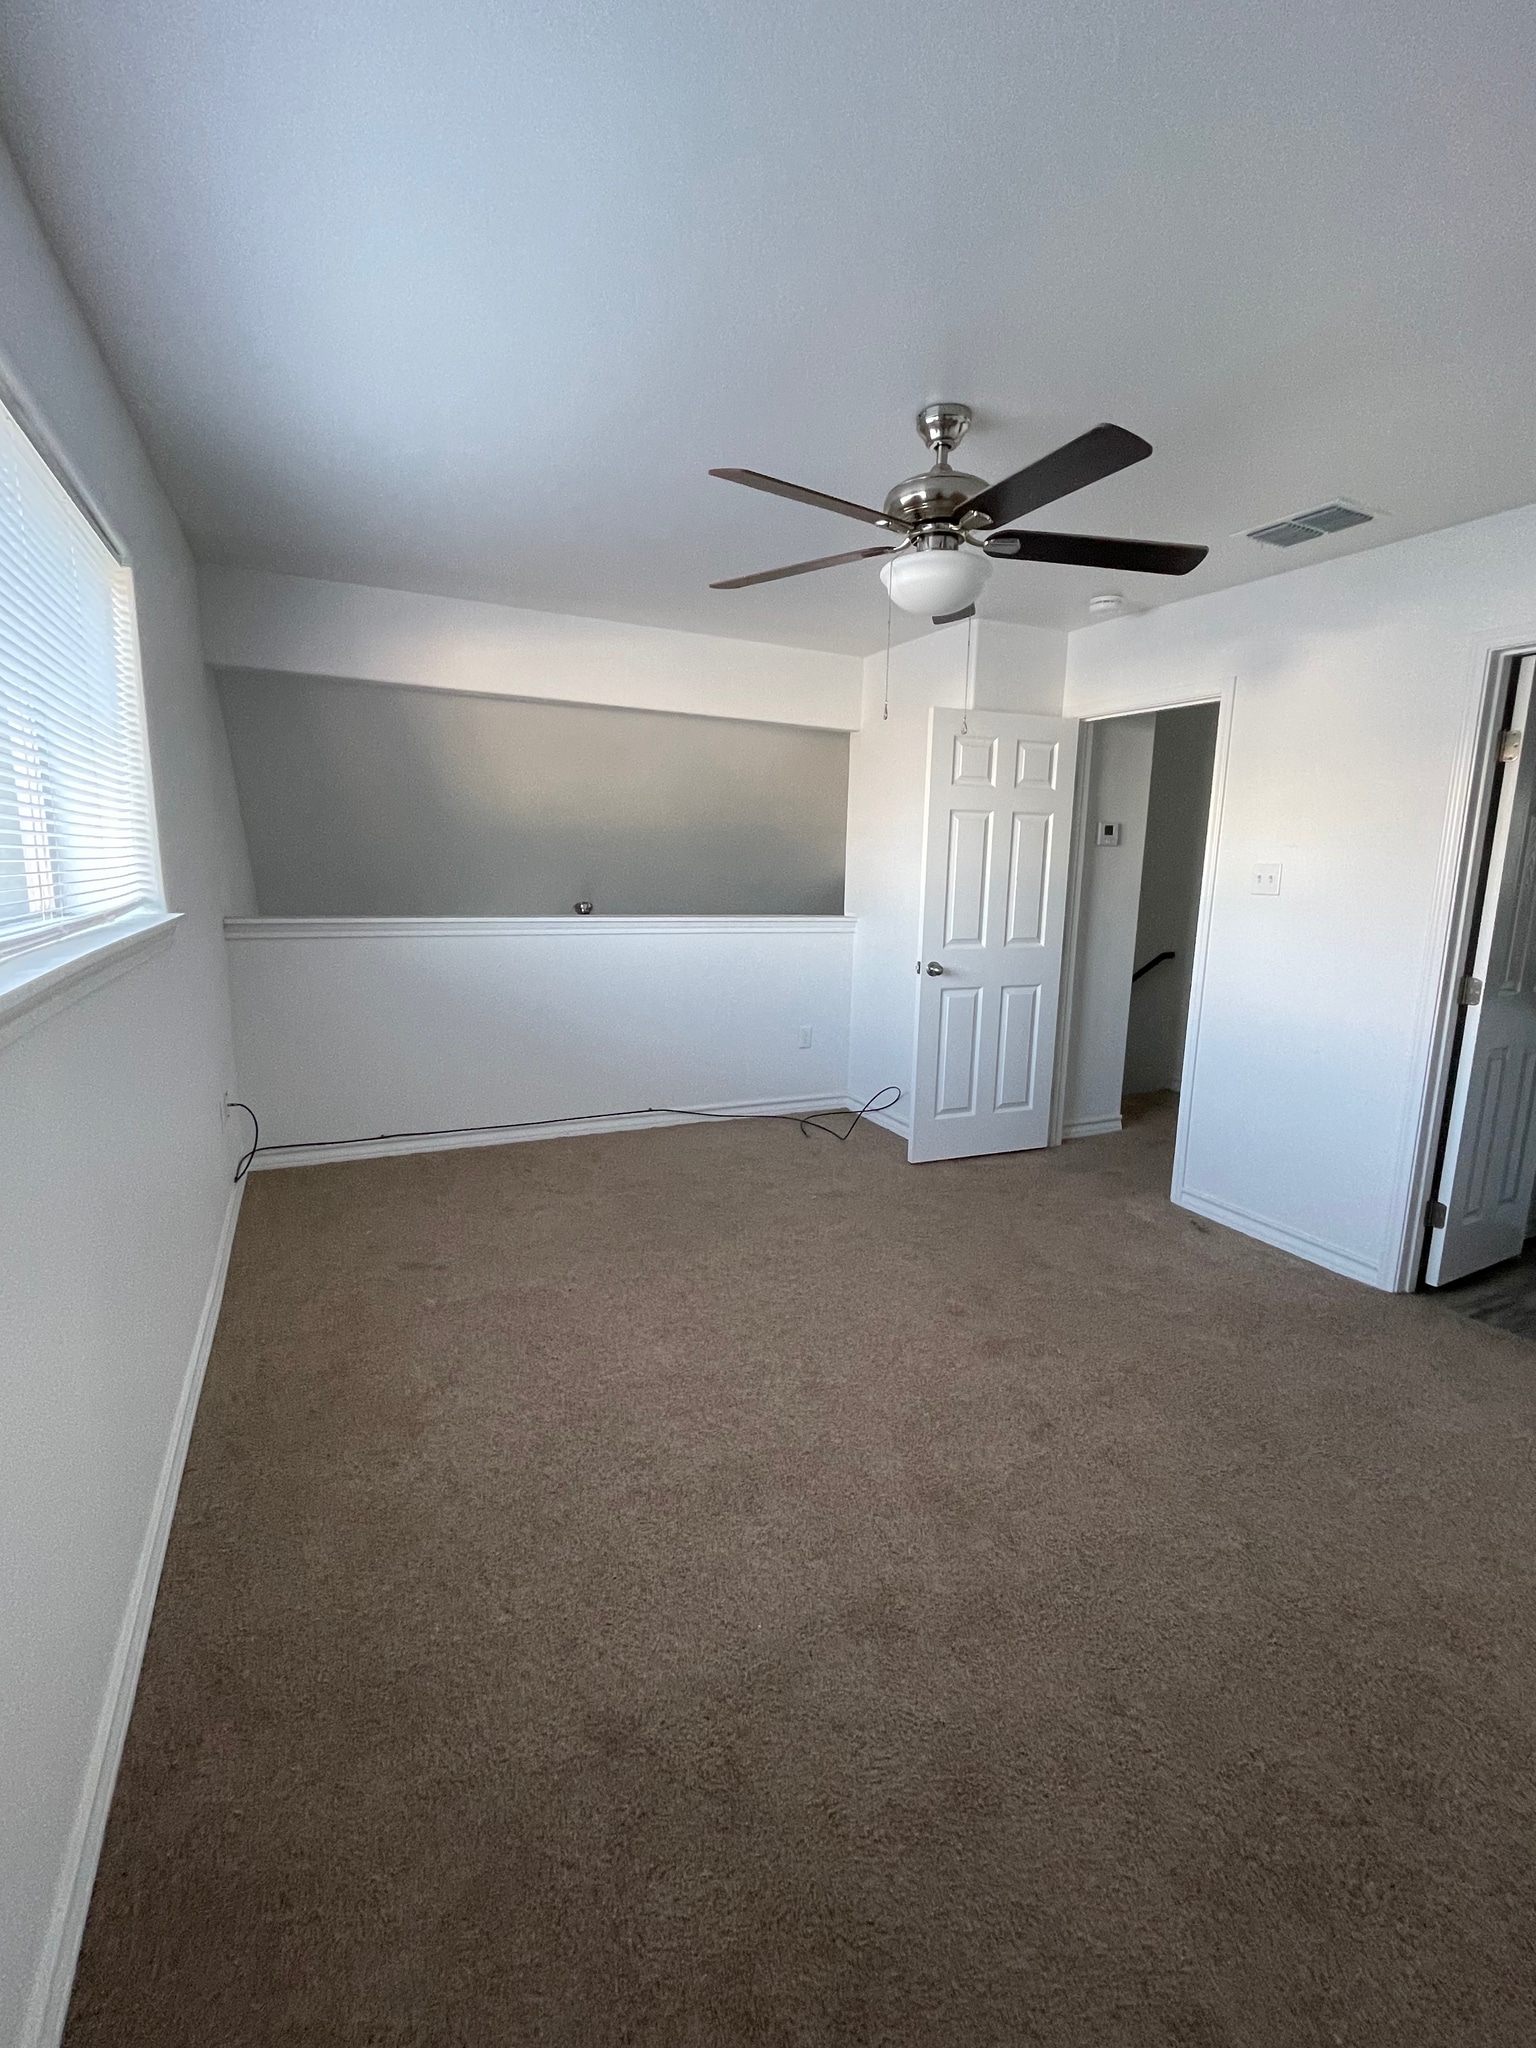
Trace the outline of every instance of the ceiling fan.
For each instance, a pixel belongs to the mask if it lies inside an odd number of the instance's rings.
[[[935,456],[930,469],[893,487],[881,511],[742,468],[712,469],[710,475],[844,515],[902,536],[894,545],[866,548],[716,582],[711,589],[736,589],[857,561],[889,556],[880,574],[894,603],[908,612],[930,615],[936,625],[970,616],[993,560],[1053,562],[1166,575],[1187,575],[1207,556],[1206,547],[1022,530],[994,530],[1150,456],[1151,444],[1120,426],[1103,423],[994,485],[950,467],[950,455],[971,424],[971,408],[959,403],[935,403],[917,414],[917,432]]]

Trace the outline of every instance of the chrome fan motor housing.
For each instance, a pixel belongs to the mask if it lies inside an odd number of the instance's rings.
[[[935,468],[897,484],[886,496],[882,509],[889,516],[902,518],[920,526],[933,521],[948,522],[970,498],[987,488],[986,479],[944,467]]]
[[[931,468],[898,484],[887,494],[882,507],[887,516],[904,520],[917,529],[919,544],[949,548],[958,545],[962,530],[956,523],[956,514],[969,499],[987,488],[985,479],[950,468],[950,454],[972,425],[971,408],[957,402],[943,401],[925,406],[916,417],[917,432],[936,458]]]

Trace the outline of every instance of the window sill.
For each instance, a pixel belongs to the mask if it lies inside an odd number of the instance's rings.
[[[183,915],[156,909],[136,912],[0,961],[0,1047],[25,1033],[48,1017],[138,964],[146,955],[170,939]]]

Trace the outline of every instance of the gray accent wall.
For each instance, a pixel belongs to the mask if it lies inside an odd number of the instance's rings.
[[[839,914],[843,907],[848,735],[773,724],[502,698],[316,677],[225,670],[219,681],[261,914],[301,916],[569,915],[577,900],[592,900],[599,914]]]

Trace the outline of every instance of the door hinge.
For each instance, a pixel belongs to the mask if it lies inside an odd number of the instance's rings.
[[[1459,1005],[1466,1007],[1477,1006],[1481,1002],[1483,991],[1483,983],[1478,977],[1469,974],[1463,977],[1459,986],[1457,998]]]
[[[1443,1202],[1436,1200],[1431,1200],[1427,1206],[1426,1216],[1429,1227],[1437,1229],[1444,1227],[1447,1221],[1447,1211],[1446,1206]]]
[[[1500,733],[1498,755],[1498,762],[1507,763],[1518,758],[1521,749],[1522,735],[1521,730],[1507,729]]]

